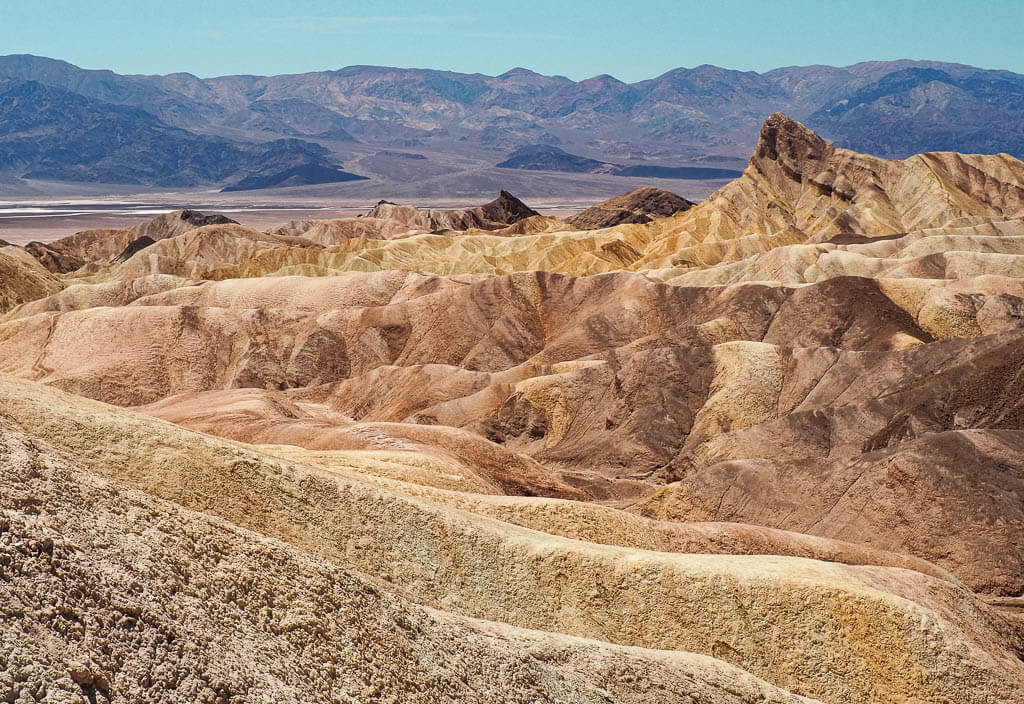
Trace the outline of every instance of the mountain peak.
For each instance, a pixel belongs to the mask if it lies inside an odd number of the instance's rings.
[[[802,173],[805,163],[819,163],[829,157],[836,148],[810,129],[780,112],[776,112],[767,118],[762,126],[759,140],[752,163],[761,165],[766,161],[778,162],[787,171]]]
[[[542,75],[525,67],[515,67],[496,77],[504,79],[517,76],[532,77]]]
[[[539,215],[539,213],[530,208],[518,198],[505,190],[501,190],[498,198],[480,207],[481,215],[491,221],[511,224],[533,216]]]

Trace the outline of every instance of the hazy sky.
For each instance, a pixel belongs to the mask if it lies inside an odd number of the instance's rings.
[[[906,58],[952,61],[1024,72],[1024,0],[990,0],[984,3],[959,0],[814,0],[809,2],[759,0],[695,1],[683,0],[451,0],[447,2],[268,0],[223,3],[217,0],[0,0],[0,54],[29,53],[63,59],[87,68],[109,68],[122,73],[165,73],[185,71],[204,77],[236,73],[275,74],[337,68],[357,64],[422,67],[497,74],[516,66],[580,79],[606,72],[629,82],[656,76],[670,68],[708,63],[737,69],[762,71],[779,66],[813,64],[844,65],[864,60]]]

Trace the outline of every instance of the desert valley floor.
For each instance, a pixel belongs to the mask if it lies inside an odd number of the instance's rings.
[[[766,121],[744,174],[697,204],[657,189],[641,189],[565,218],[541,215],[508,192],[477,208],[444,210],[381,202],[366,215],[294,222],[264,231],[213,213],[185,209],[116,229],[89,230],[55,241],[0,245],[0,702],[723,702],[1024,703],[1024,163],[1006,155],[929,153],[894,162],[834,147],[797,122],[777,113]]]

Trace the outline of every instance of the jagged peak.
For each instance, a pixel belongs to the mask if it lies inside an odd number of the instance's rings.
[[[817,158],[835,148],[833,146],[808,127],[780,112],[776,112],[767,118],[762,126],[758,144],[755,154],[755,159],[769,159],[776,160],[780,158],[796,160],[808,158]]]
[[[480,207],[481,211],[488,220],[511,224],[539,214],[524,203],[514,195],[505,190],[501,190],[498,198]]]
[[[778,162],[785,170],[796,173],[803,173],[807,164],[818,164],[830,157],[835,149],[833,145],[801,123],[780,112],[776,112],[769,116],[762,125],[759,141],[751,163],[756,166],[763,165],[765,161]]]

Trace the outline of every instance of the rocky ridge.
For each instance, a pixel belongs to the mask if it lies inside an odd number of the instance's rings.
[[[657,77],[629,84],[604,74],[578,81],[517,69],[497,76],[364,65],[297,75],[200,78],[184,74],[136,76],[86,70],[58,60],[26,55],[0,56],[1,169],[16,177],[184,186],[240,184],[268,186],[335,181],[343,177],[333,156],[359,156],[357,171],[387,185],[460,172],[445,184],[465,184],[475,170],[493,165],[510,152],[529,146],[540,153],[525,159],[536,166],[591,170],[616,169],[645,178],[732,178],[677,170],[727,166],[751,153],[758,125],[772,112],[781,109],[844,147],[891,158],[941,150],[975,153],[1005,152],[1024,158],[1020,98],[1024,75],[932,61],[867,62],[845,67],[820,66],[786,67],[762,73],[736,71],[708,65],[673,69]],[[423,164],[374,164],[370,155],[407,148],[430,156]],[[472,162],[450,169],[440,164],[468,156]],[[342,192],[367,193],[357,188],[341,186]]]

